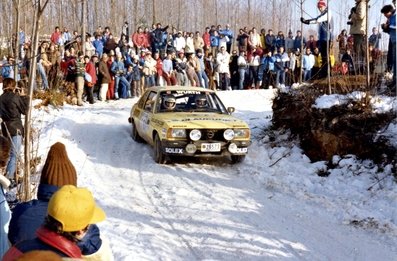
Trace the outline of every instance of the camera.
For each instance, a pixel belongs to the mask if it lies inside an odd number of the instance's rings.
[[[351,8],[350,13],[348,17],[349,21],[347,23],[348,25],[352,25],[354,23],[350,20],[352,17],[352,16],[356,11],[356,7],[352,7],[354,8]]]

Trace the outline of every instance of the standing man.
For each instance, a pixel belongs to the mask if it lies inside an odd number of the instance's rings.
[[[219,85],[221,90],[231,90],[230,85],[230,71],[229,67],[230,59],[230,54],[225,50],[227,49],[223,46],[222,46],[219,53],[218,52],[216,60],[218,65],[219,81]]]
[[[366,12],[366,0],[355,0],[356,4],[351,10],[349,17],[351,26],[350,27],[350,33],[353,37],[353,52],[356,64],[356,68],[358,68],[359,72],[363,70],[359,69],[364,67],[364,62],[366,55],[366,46],[365,42],[366,38],[366,21],[367,17]]]
[[[17,160],[20,154],[24,132],[21,116],[23,114],[25,115],[29,106],[29,97],[25,95],[25,90],[22,88],[18,88],[15,79],[7,78],[3,80],[3,93],[0,97],[0,116],[2,120],[1,127],[3,136],[7,137],[11,144],[10,157],[6,169],[6,177],[12,181],[17,182],[14,178],[17,167]]]
[[[230,53],[232,44],[233,42],[234,34],[232,30],[230,29],[230,25],[228,24],[226,24],[226,28],[223,30],[221,30],[221,34],[223,34],[223,35],[228,37],[228,39],[226,43],[226,48],[228,53]]]
[[[301,17],[301,22],[307,24],[319,24],[319,34],[318,47],[321,54],[322,60],[322,66],[319,72],[319,78],[327,78],[328,61],[329,53],[328,47],[333,37],[332,33],[333,27],[333,21],[332,16],[329,10],[328,10],[326,2],[323,0],[318,0],[317,6],[321,14],[315,18],[307,20]]]
[[[82,51],[79,51],[78,53],[78,57],[75,61],[75,74],[76,76],[75,81],[77,92],[77,105],[79,106],[83,106],[83,100],[84,84],[85,68],[85,64],[84,55]]]
[[[379,42],[381,38],[381,34],[378,31],[377,27],[373,27],[372,32],[372,36],[371,34],[368,40],[369,41],[369,45],[372,45],[375,49],[379,49]]]
[[[390,35],[388,54],[388,61],[390,58],[390,64],[393,68],[393,81],[386,86],[389,88],[395,95],[397,90],[396,83],[396,72],[397,74],[396,65],[396,17],[395,8],[391,5],[386,5],[381,9],[381,13],[388,19],[386,23],[382,24],[382,29],[387,33]]]

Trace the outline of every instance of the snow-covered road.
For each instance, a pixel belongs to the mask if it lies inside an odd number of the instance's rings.
[[[281,161],[270,169],[269,164],[279,157],[279,151],[268,153],[261,142],[256,140],[250,148],[250,153],[245,162],[232,166],[227,160],[193,161],[180,161],[170,165],[157,165],[152,158],[152,149],[146,144],[135,143],[130,136],[130,127],[127,120],[132,103],[136,101],[131,99],[107,103],[97,103],[92,106],[74,107],[66,105],[61,110],[39,111],[35,113],[36,121],[42,126],[40,146],[44,157],[49,147],[57,141],[64,142],[79,175],[78,185],[87,187],[93,192],[97,200],[107,213],[107,220],[99,225],[103,234],[109,238],[116,260],[397,260],[397,240],[392,221],[390,230],[382,233],[379,229],[363,229],[348,224],[339,209],[346,209],[342,196],[334,202],[331,195],[313,198],[315,185],[304,184],[301,191],[299,183],[286,174],[295,163],[297,172],[302,171],[302,166],[311,166],[307,160],[289,156],[288,162]],[[220,93],[227,106],[236,106],[236,115],[248,121],[253,130],[254,138],[259,139],[263,127],[268,125],[271,114],[271,91]],[[391,189],[384,200],[390,202],[397,194],[395,189]],[[312,173],[311,182],[322,181]],[[323,184],[325,192],[334,191]],[[397,211],[390,210],[392,215],[397,215]],[[284,163],[289,169],[283,169]],[[370,213],[378,211],[372,208]],[[321,194],[316,188],[316,195]]]

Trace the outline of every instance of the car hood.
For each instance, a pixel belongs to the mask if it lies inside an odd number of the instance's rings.
[[[171,128],[225,128],[249,128],[247,124],[243,121],[237,118],[227,114],[207,113],[200,113],[194,112],[192,113],[165,113],[161,115],[161,119]]]

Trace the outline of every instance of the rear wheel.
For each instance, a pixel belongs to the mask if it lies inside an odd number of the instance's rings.
[[[245,155],[232,155],[231,158],[233,164],[239,163],[243,161],[244,161],[245,157]]]
[[[159,137],[157,133],[155,136],[154,143],[154,156],[155,162],[161,164],[165,164],[166,162],[166,156],[164,152],[163,151],[162,145]]]
[[[141,136],[139,134],[136,128],[136,126],[133,120],[132,123],[131,135],[134,141],[139,142],[139,143],[143,142],[143,140]]]

